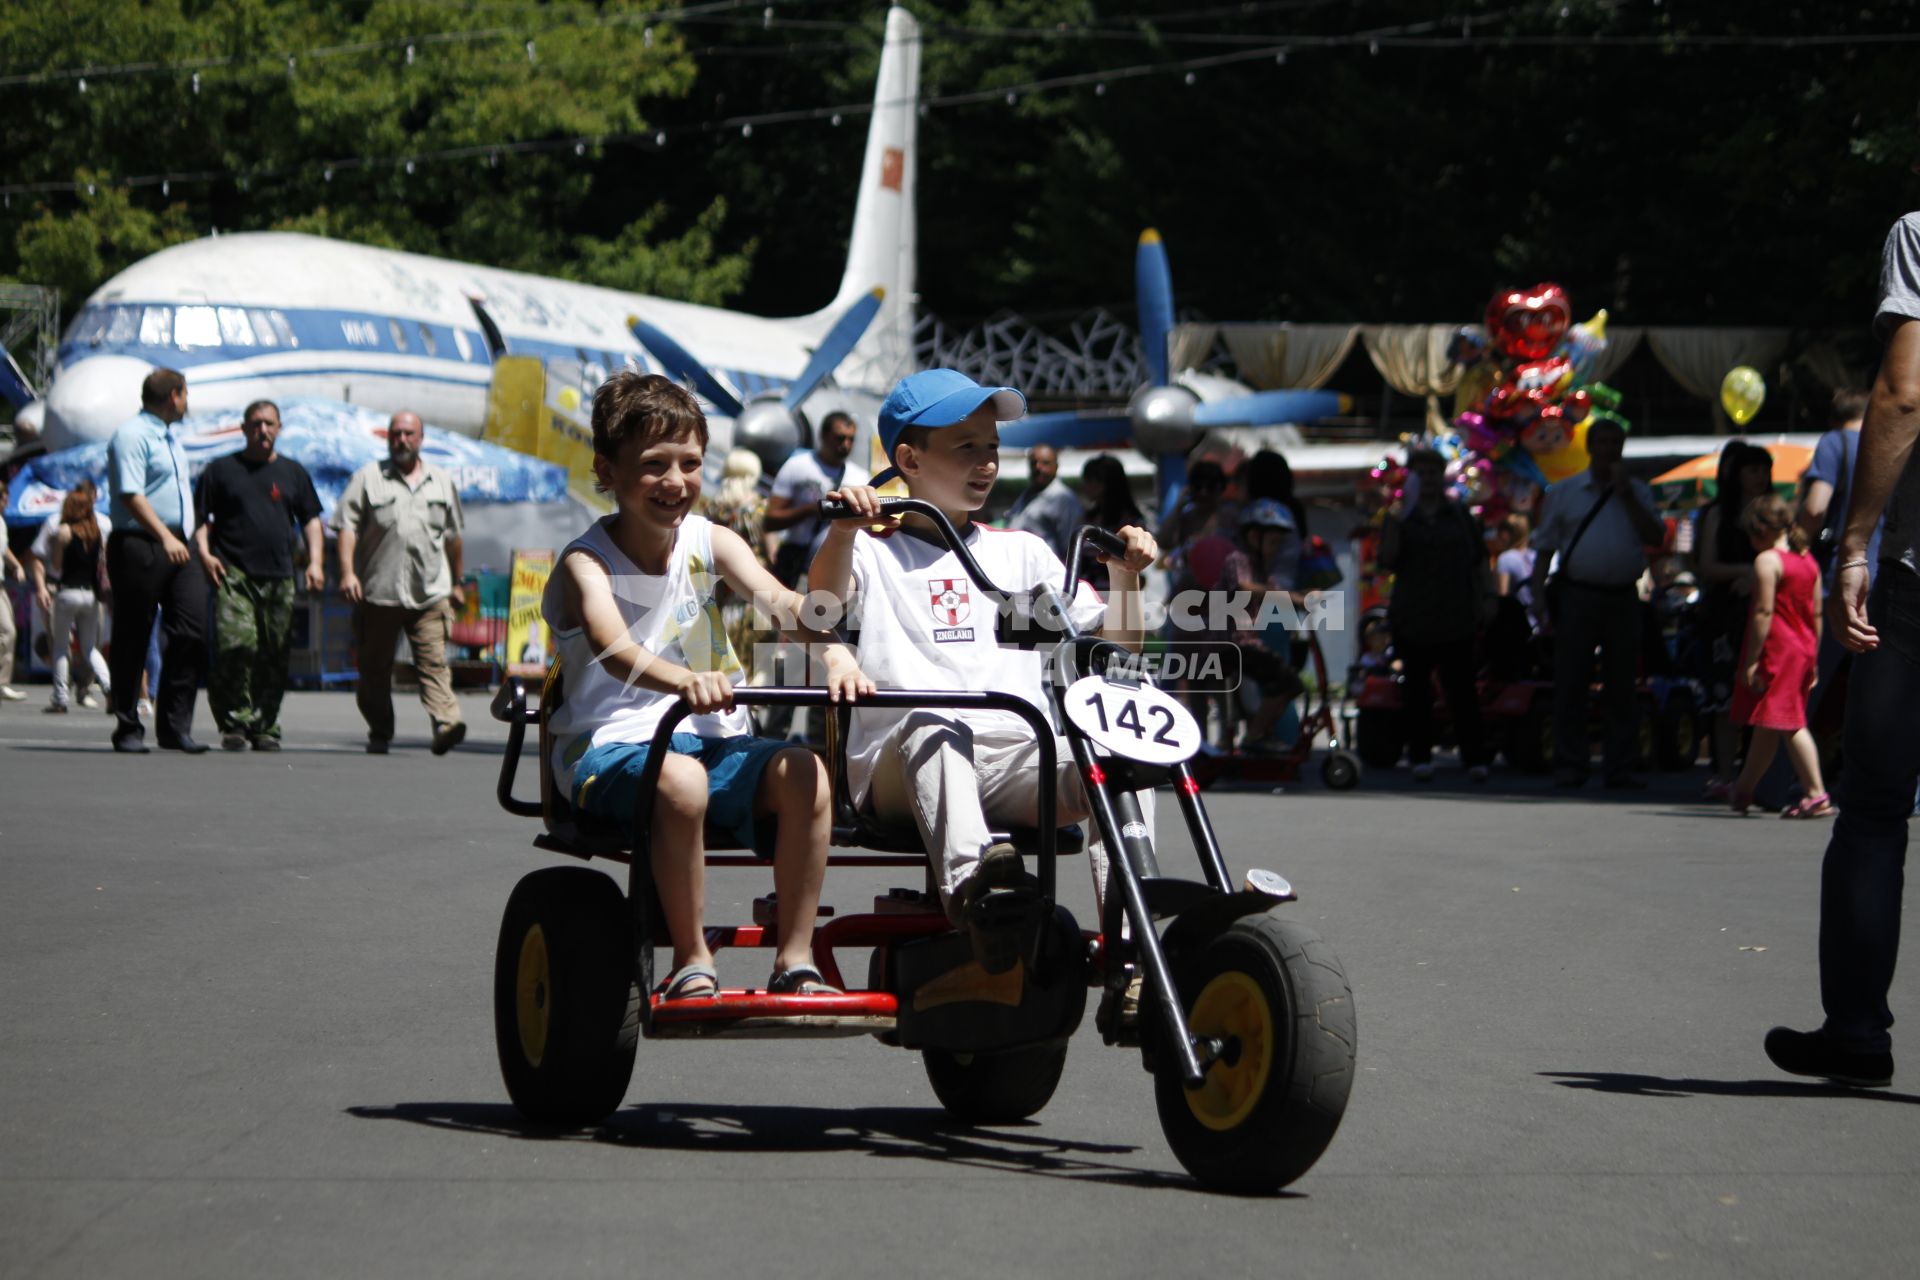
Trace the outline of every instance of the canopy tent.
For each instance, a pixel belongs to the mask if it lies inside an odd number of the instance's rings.
[[[1658,499],[1665,506],[1688,506],[1712,501],[1718,494],[1717,476],[1722,450],[1716,450],[1691,459],[1656,477],[1651,483]],[[1791,498],[1812,458],[1814,446],[1777,440],[1773,442],[1745,441],[1768,451],[1771,457],[1771,479],[1774,489],[1783,497]]]
[[[448,472],[457,483],[467,521],[466,563],[506,569],[515,548],[559,548],[585,528],[592,516],[567,496],[567,470],[513,450],[428,426],[422,452],[426,461]],[[328,517],[354,471],[369,462],[386,457],[386,415],[354,405],[322,400],[289,399],[281,403],[283,429],[276,448],[308,469]],[[66,493],[82,479],[91,479],[100,490],[99,515],[107,517],[106,442],[96,442],[36,457],[15,477],[5,519],[9,526],[37,525],[58,511]],[[182,445],[191,473],[196,477],[213,459],[239,451],[245,445],[236,413],[193,415],[182,422]]]

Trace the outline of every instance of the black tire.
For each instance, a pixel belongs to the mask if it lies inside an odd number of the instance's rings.
[[[1544,692],[1535,695],[1528,705],[1526,712],[1507,734],[1505,752],[1510,765],[1524,772],[1540,774],[1548,771],[1554,758],[1552,696]]]
[[[1358,785],[1361,768],[1361,760],[1351,753],[1342,750],[1330,753],[1323,760],[1321,769],[1323,782],[1330,789],[1340,791],[1352,790]]]
[[[1169,1046],[1161,1045],[1154,1054],[1155,1092],[1162,1129],[1181,1164],[1207,1188],[1238,1193],[1269,1193],[1290,1183],[1310,1169],[1330,1144],[1345,1111],[1355,1071],[1356,1024],[1351,988],[1332,950],[1311,929],[1269,914],[1240,919],[1180,966],[1179,984],[1191,1031],[1200,1036],[1232,1036],[1238,1056],[1215,1063],[1200,1090],[1188,1092]]]
[[[1662,770],[1690,770],[1697,762],[1703,736],[1697,704],[1692,694],[1685,690],[1677,690],[1670,693],[1657,718],[1657,763]]]
[[[1362,708],[1357,716],[1356,747],[1359,757],[1369,768],[1392,769],[1397,765],[1405,749],[1405,733],[1401,712],[1382,708]]]
[[[496,952],[494,991],[496,1046],[503,1078],[516,1110],[533,1122],[573,1127],[595,1123],[618,1109],[631,1079],[640,1022],[640,993],[633,979],[631,918],[624,896],[610,877],[585,867],[555,867],[533,872],[519,881],[506,907]]]
[[[936,1095],[950,1115],[977,1126],[1019,1122],[1039,1112],[1050,1100],[1063,1074],[1067,1051],[1066,1041],[995,1053],[963,1054],[932,1048],[922,1050],[925,1071]]]

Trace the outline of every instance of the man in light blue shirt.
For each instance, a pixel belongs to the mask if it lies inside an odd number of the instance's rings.
[[[147,752],[136,704],[140,672],[153,630],[156,610],[162,610],[162,661],[160,686],[154,693],[157,743],[163,748],[195,755],[207,750],[190,736],[195,704],[205,662],[206,577],[187,547],[194,520],[191,479],[176,427],[187,411],[186,379],[174,369],[155,369],[142,384],[142,412],[115,430],[107,451],[112,531],[108,543],[108,572],[114,595],[111,665],[116,751]]]

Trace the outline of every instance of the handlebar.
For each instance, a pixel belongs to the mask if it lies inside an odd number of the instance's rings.
[[[897,517],[913,514],[921,515],[934,524],[943,541],[959,560],[964,571],[983,591],[997,602],[1007,596],[985,574],[944,511],[927,501],[911,498],[885,498],[879,504],[878,517]],[[1085,548],[1090,544],[1098,553],[1122,557],[1126,550],[1124,540],[1099,526],[1087,525],[1076,530],[1062,590],[1071,598],[1079,579]],[[818,504],[819,516],[830,521],[850,518],[856,514],[848,503],[824,499]]]

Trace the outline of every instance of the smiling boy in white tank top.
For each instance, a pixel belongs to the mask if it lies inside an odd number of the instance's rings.
[[[704,933],[704,826],[710,821],[773,861],[779,905],[776,962],[768,989],[783,994],[831,994],[812,960],[811,941],[828,852],[831,819],[829,775],[812,751],[753,736],[747,713],[733,703],[743,666],[732,652],[714,595],[719,580],[774,616],[797,617],[801,597],[779,584],[737,534],[691,513],[700,491],[708,424],[691,395],[662,376],[622,372],[596,392],[592,416],[595,481],[618,507],[564,550],[542,603],[566,676],[566,699],[548,720],[557,745],[548,766],[577,809],[630,825],[653,733],[674,699],[684,698],[694,713],[674,732],[653,801],[650,863],[673,945],[673,969],[661,988],[667,999],[713,996],[720,988]],[[844,645],[825,646],[826,686],[837,701],[874,690]],[[771,842],[758,825],[763,817],[777,824]],[[818,642],[832,638],[797,632],[791,639]]]

